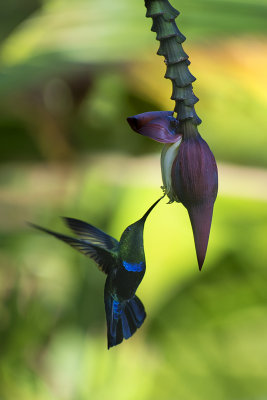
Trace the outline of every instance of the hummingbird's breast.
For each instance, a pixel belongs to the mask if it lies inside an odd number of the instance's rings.
[[[144,276],[146,266],[144,261],[138,262],[130,262],[122,260],[116,273],[114,281],[114,285],[116,288],[116,292],[118,296],[121,300],[127,300],[133,297],[136,291]]]

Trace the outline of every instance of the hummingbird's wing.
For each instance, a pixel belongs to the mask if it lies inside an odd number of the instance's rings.
[[[119,242],[114,238],[97,228],[87,223],[77,219],[71,218],[63,217],[63,220],[72,231],[83,240],[87,240],[91,243],[95,245],[100,246],[104,248],[113,252],[117,251],[119,246]]]
[[[78,239],[67,236],[47,229],[31,223],[29,225],[35,228],[51,235],[63,241],[79,251],[83,254],[93,259],[97,264],[100,270],[107,274],[111,273],[111,270],[115,268],[116,264],[116,254],[104,248],[88,242]]]

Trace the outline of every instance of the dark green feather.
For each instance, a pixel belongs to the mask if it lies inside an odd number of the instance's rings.
[[[116,262],[115,256],[109,251],[101,247],[82,240],[70,237],[47,229],[31,223],[29,225],[35,228],[51,235],[58,239],[63,241],[83,254],[93,259],[97,264],[101,271],[107,274],[111,272]]]

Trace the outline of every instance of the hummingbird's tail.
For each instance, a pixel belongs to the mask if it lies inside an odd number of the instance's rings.
[[[105,297],[105,308],[106,312],[107,328],[108,348],[115,346],[122,342],[123,338],[127,339],[131,337],[135,332],[143,323],[145,319],[146,315],[144,307],[142,303],[136,295],[131,299],[127,301],[121,303],[114,300],[111,295],[107,294]]]

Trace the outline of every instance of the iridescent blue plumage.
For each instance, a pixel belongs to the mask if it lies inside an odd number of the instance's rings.
[[[120,242],[93,226],[85,222],[71,218],[63,218],[68,226],[79,238],[75,238],[55,232],[49,230],[33,224],[31,226],[56,237],[93,259],[99,267],[107,276],[104,293],[104,297],[107,325],[108,347],[109,348],[122,342],[123,338],[127,339],[132,336],[137,329],[141,326],[145,319],[146,315],[144,306],[135,293],[144,276],[146,267],[143,240],[143,232],[145,222],[149,214],[156,205],[162,198],[161,196],[149,209],[141,219],[126,228],[121,237]]]
[[[144,267],[145,267],[144,262],[141,261],[140,263],[129,263],[125,261],[122,262],[122,263],[124,267],[127,271],[135,272],[139,272],[143,271]]]

